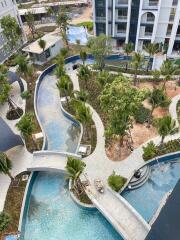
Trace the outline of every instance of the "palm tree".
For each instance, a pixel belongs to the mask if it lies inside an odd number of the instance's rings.
[[[162,76],[163,74],[164,79],[163,88],[167,89],[166,88],[166,82],[170,80],[171,80],[172,77],[175,73],[177,69],[173,61],[166,59],[168,60],[164,61],[160,69]]]
[[[88,67],[88,66],[83,65],[79,68],[78,77],[80,81],[84,81],[85,82],[86,90],[88,87],[88,80],[89,80],[91,76],[91,72]]]
[[[57,65],[54,71],[54,75],[55,74],[57,78],[60,78],[66,74],[65,72],[64,65]]]
[[[144,46],[144,50],[149,54],[149,60],[147,64],[147,72],[148,72],[150,64],[151,58],[155,56],[154,55],[159,51],[159,48],[157,44],[153,43],[150,43]]]
[[[87,53],[84,51],[80,51],[80,57],[83,63],[84,66],[86,59],[87,61]]]
[[[74,91],[75,97],[77,100],[84,102],[86,102],[88,98],[88,94],[89,95],[87,91],[81,90],[79,91]]]
[[[129,43],[125,43],[123,46],[123,49],[126,54],[127,57],[126,70],[128,70],[128,56],[132,53],[134,48],[134,44],[130,42]]]
[[[60,92],[62,92],[65,96],[68,107],[69,107],[69,103],[68,96],[72,94],[71,93],[73,86],[72,82],[69,76],[69,75],[66,74],[62,76],[61,77],[56,84],[56,85]]]
[[[72,103],[72,105],[76,115],[75,116],[76,120],[80,121],[83,125],[84,127],[84,131],[85,137],[86,135],[89,140],[91,133],[91,131],[89,129],[90,124],[91,126],[92,120],[92,115],[89,107],[86,106],[85,103],[77,100],[73,100]]]
[[[28,61],[26,57],[27,56],[25,56],[21,54],[22,55],[18,55],[15,60],[15,62],[18,66],[18,67],[17,71],[24,76],[27,77],[28,69]]]
[[[82,186],[81,188],[81,183],[79,178],[81,174],[86,166],[86,164],[82,161],[79,159],[71,157],[68,157],[66,168],[67,171],[69,175],[69,177],[72,181],[73,186],[77,191],[78,193],[80,189],[81,190]]]
[[[62,37],[67,47],[69,47],[67,36],[67,31],[69,23],[69,21],[70,19],[66,9],[62,7],[60,10],[60,11],[56,17],[56,22],[60,30],[61,34]]]
[[[144,56],[139,53],[137,53],[135,52],[132,58],[132,62],[131,64],[135,72],[134,75],[134,84],[136,87],[137,80],[137,76],[138,70],[142,65],[144,61]]]
[[[98,73],[96,80],[98,84],[102,87],[104,87],[106,83],[108,83],[111,77],[111,76],[108,71],[104,70],[102,70],[102,71]]]
[[[44,53],[46,46],[46,41],[42,39],[41,38],[38,42],[39,47],[43,50],[43,54]]]
[[[160,136],[161,136],[161,144],[163,143],[165,138],[167,135],[171,135],[177,132],[178,130],[178,128],[176,126],[176,121],[171,118],[171,116],[167,115],[167,116],[160,118],[156,119],[154,124],[155,124],[156,127]]]
[[[12,164],[10,160],[5,153],[1,152],[0,153],[0,173],[2,173],[9,176],[12,181],[14,180],[14,179],[11,174],[10,171],[12,168]]]
[[[31,136],[35,129],[35,125],[33,117],[34,117],[32,113],[28,112],[30,113],[26,113],[16,125],[19,131],[20,131],[24,138],[27,138]]]

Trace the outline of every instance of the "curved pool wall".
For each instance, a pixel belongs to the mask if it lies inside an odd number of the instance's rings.
[[[172,190],[175,186],[177,182],[180,177],[180,152],[176,152],[174,153],[165,155],[152,160],[140,166],[140,168],[147,165],[151,166],[151,174],[149,178],[145,184],[139,188],[134,190],[130,190],[126,188],[121,194],[125,198],[141,215],[147,222],[150,222],[161,204],[161,202],[167,193]]]
[[[61,239],[72,240],[85,240],[83,239],[92,240],[123,240],[122,238],[102,215],[99,211],[91,209],[91,210],[79,207],[72,199],[64,176],[58,172],[33,172],[30,177],[27,185],[22,208],[22,214],[20,220],[19,229],[21,232],[21,240],[57,240],[61,235]],[[43,150],[49,149],[48,139],[46,135],[45,130],[38,115],[37,102],[38,93],[40,85],[46,75],[53,71],[56,65],[52,65],[42,73],[37,82],[35,94],[35,111],[44,136]],[[80,56],[74,56],[65,60],[66,63],[74,63],[80,59]],[[70,120],[79,125],[69,114],[65,112],[62,107],[63,114]],[[52,189],[57,189],[54,198],[52,197],[54,193]],[[93,60],[92,55],[87,57],[91,61]],[[50,175],[49,181],[46,182],[47,175]],[[40,199],[43,194],[44,200]],[[40,175],[41,181],[38,180]],[[58,194],[62,192],[62,195]],[[47,206],[44,209],[43,206]],[[57,218],[54,218],[55,214]],[[41,216],[41,220],[37,220],[40,218]],[[58,225],[58,228],[54,227]],[[56,202],[56,204],[52,203]]]

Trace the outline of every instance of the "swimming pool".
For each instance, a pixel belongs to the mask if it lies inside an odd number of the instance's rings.
[[[76,44],[78,39],[80,41],[80,45],[86,45],[88,41],[88,34],[86,28],[85,28],[82,26],[68,26],[67,35],[67,36],[69,43],[74,44]]]
[[[123,240],[119,234],[114,229],[111,225],[102,215],[98,210],[87,210],[82,208],[75,204],[70,195],[66,178],[61,173],[55,172],[35,172],[33,174],[28,188],[23,217],[21,231],[21,240],[86,240]],[[46,149],[53,151],[57,150],[62,151],[75,152],[80,136],[75,128],[75,135],[71,128],[74,127],[73,121],[71,121],[65,117],[59,106],[59,93],[56,87],[56,78],[53,74],[53,68],[42,74],[41,82],[37,91],[37,97],[36,101],[38,117],[46,134],[47,140]],[[70,59],[74,62],[80,59],[75,57]],[[88,63],[93,60],[88,59]]]
[[[142,216],[148,223],[151,220],[153,216],[156,212],[159,207],[162,200],[165,195],[174,188],[177,182],[180,177],[180,161],[175,160],[177,161],[171,161],[157,164],[152,166],[151,169],[151,174],[147,182],[141,187],[137,189],[124,192],[122,195]]]
[[[119,235],[106,220],[99,211],[95,210],[88,210],[81,208],[74,203],[71,198],[68,188],[68,183],[64,176],[57,172],[40,172],[37,173],[32,187],[25,227],[24,232],[23,240],[70,240],[105,240],[103,239],[112,240],[120,240],[122,239]]]

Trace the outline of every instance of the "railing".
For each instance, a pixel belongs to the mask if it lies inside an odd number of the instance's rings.
[[[117,0],[116,3],[117,6],[122,5],[128,5],[128,0]]]
[[[127,20],[127,16],[117,16],[116,20],[125,20],[126,21]]]
[[[96,17],[96,21],[106,21],[106,17]]]
[[[149,2],[150,3],[146,2],[143,4],[143,9],[146,9],[157,10],[158,6],[158,0],[157,2],[153,2],[149,1]]]

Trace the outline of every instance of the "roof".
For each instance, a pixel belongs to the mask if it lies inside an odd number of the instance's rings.
[[[62,1],[58,2],[45,3],[44,1],[43,5],[47,7],[51,6],[55,7],[53,6],[59,6],[66,5],[64,6],[73,5],[88,4],[88,0],[70,0],[66,1]],[[42,3],[38,4],[34,4],[33,6],[34,8],[39,7],[43,6],[42,5]]]
[[[51,47],[55,44],[62,39],[60,36],[53,34],[48,34],[44,35],[41,39],[45,41],[46,43],[46,45],[45,50],[49,49]],[[22,49],[23,51],[32,53],[39,54],[43,53],[43,49],[41,48],[40,47],[38,43],[40,39],[39,39],[34,42],[30,44]]]
[[[44,7],[37,7],[39,8],[35,8],[23,9],[19,9],[19,14],[22,16],[28,14],[29,12],[33,14],[38,14],[47,13],[47,9]]]
[[[172,240],[179,240],[180,238],[180,229],[179,225],[180,213],[180,180],[179,180],[168,199],[165,205],[162,209],[158,217],[154,223],[153,224],[150,231],[147,236],[145,240]]]
[[[13,132],[3,119],[0,116],[0,136],[4,136],[2,137],[0,137],[0,151],[3,152],[4,152],[16,146],[20,145],[24,145],[24,144],[20,136],[13,133]]]

